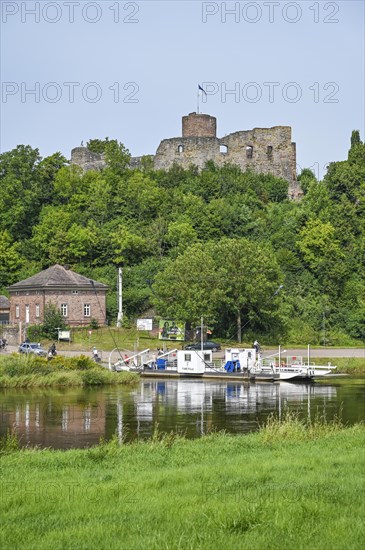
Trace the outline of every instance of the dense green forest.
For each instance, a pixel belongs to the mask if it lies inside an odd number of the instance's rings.
[[[118,266],[123,265],[125,319],[130,321],[153,305],[158,315],[172,317],[195,324],[202,314],[216,336],[248,340],[259,335],[266,342],[288,341],[300,343],[321,343],[344,344],[365,339],[365,145],[360,139],[359,132],[353,131],[347,160],[330,164],[322,182],[307,168],[298,176],[305,196],[298,203],[287,199],[287,182],[273,176],[241,171],[238,167],[227,164],[222,169],[209,162],[201,173],[193,165],[188,171],[175,166],[168,171],[154,170],[149,157],[144,158],[142,169],[128,169],[129,151],[115,140],[91,140],[88,144],[92,150],[105,153],[109,166],[101,172],[83,172],[79,167],[70,165],[60,153],[42,159],[37,149],[22,145],[0,155],[0,293],[6,294],[6,287],[56,263],[68,264],[73,270],[110,285],[107,300],[109,321],[115,323],[117,311],[116,288]]]

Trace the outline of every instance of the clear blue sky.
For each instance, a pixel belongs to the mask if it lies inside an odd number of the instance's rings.
[[[187,1],[87,2],[80,0],[52,2],[1,2],[1,73],[2,87],[1,110],[1,152],[8,150],[19,144],[28,144],[38,149],[43,157],[59,151],[70,159],[70,149],[91,138],[116,138],[127,146],[133,155],[153,154],[162,139],[181,135],[181,116],[197,109],[197,83],[213,83],[207,89],[217,91],[201,104],[201,111],[217,116],[219,136],[239,130],[280,125],[292,126],[299,167],[312,167],[317,174],[323,175],[323,167],[329,162],[346,158],[352,129],[359,129],[364,139],[364,1],[214,2]],[[30,89],[39,89],[39,98],[25,92]],[[237,95],[224,93],[236,89]],[[101,98],[94,102],[97,93]]]

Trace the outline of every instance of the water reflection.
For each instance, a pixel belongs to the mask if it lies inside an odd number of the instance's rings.
[[[323,384],[265,383],[247,384],[221,381],[185,380],[142,380],[137,389],[114,388],[26,391],[5,391],[0,394],[1,413],[0,420],[0,434],[4,435],[8,429],[15,428],[21,438],[22,444],[27,444],[58,448],[83,447],[99,443],[100,437],[109,438],[116,434],[120,440],[128,441],[137,438],[150,438],[157,424],[161,432],[179,432],[190,438],[198,437],[212,430],[224,429],[233,433],[242,433],[257,430],[271,412],[276,411],[280,417],[289,409],[303,416],[323,414],[330,420],[342,408],[343,420],[350,423],[364,419],[364,382]]]

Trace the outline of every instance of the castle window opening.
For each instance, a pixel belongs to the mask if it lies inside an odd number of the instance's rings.
[[[178,150],[177,148],[178,153],[183,153],[184,151],[184,146],[182,145],[178,145]]]
[[[272,146],[268,146],[267,149],[267,154],[268,158],[271,158],[272,156],[273,151],[273,147]]]
[[[253,146],[246,146],[246,158],[251,159],[253,158]]]
[[[228,146],[226,145],[220,145],[220,153],[223,154],[227,154],[228,152]]]

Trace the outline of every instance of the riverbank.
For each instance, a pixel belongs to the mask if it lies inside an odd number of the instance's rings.
[[[363,424],[344,429],[339,422],[329,423],[318,422],[307,427],[295,417],[289,415],[285,422],[271,421],[260,432],[244,436],[233,436],[222,433],[209,435],[197,440],[188,440],[172,435],[155,434],[151,441],[120,445],[117,440],[86,450],[58,451],[16,450],[16,441],[10,437],[3,447],[1,496],[2,546],[9,549],[99,549],[221,548],[289,549],[328,548],[341,550],[362,548],[365,532],[363,521],[364,459],[364,441],[365,429]]]
[[[333,371],[333,375],[340,374],[344,374],[360,376],[365,376],[365,357],[363,358],[324,358],[318,359],[314,358],[310,360],[316,364],[325,365],[329,363],[337,366],[337,369]]]
[[[48,387],[62,386],[66,387],[79,386],[89,386],[119,384],[133,384],[138,382],[139,376],[133,373],[124,372],[120,373],[112,372],[102,367],[94,362],[89,358],[82,355],[75,357],[70,357],[58,356],[49,361],[43,358],[27,355],[12,354],[0,357],[0,388],[15,388]]]

